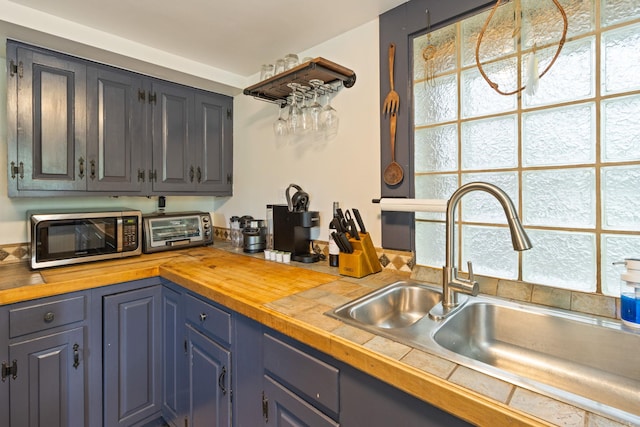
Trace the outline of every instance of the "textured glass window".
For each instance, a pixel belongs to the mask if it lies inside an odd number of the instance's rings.
[[[487,193],[481,192],[475,192],[466,195],[461,203],[463,216],[463,221],[474,222],[480,222],[498,224],[507,224],[503,209],[497,199]],[[518,174],[514,172],[494,172],[490,173],[475,173],[462,175],[462,184],[479,181],[493,184],[497,186],[507,193],[512,200],[518,200]]]
[[[455,26],[448,26],[421,37],[415,38],[413,49],[414,57],[413,61],[414,67],[414,79],[421,79],[425,78],[428,68],[432,67],[433,72],[440,74],[445,72],[455,70],[457,55]],[[424,59],[423,53],[426,48],[433,56],[433,62],[427,63]]]
[[[479,274],[489,276],[496,276],[511,279],[518,279],[518,253],[513,250],[511,242],[509,230],[506,228],[474,226],[462,226],[463,240],[462,259],[467,260],[473,260],[473,266],[474,274]]]
[[[523,147],[523,166],[535,166],[566,165],[588,163],[595,163],[596,132],[595,103],[582,104],[523,113],[522,133]]]
[[[490,195],[478,191],[464,196],[456,213],[456,266],[464,272],[467,260],[472,261],[478,274],[582,291],[618,296],[620,269],[611,263],[640,255],[640,15],[639,0],[560,0],[568,18],[567,42],[550,70],[541,78],[535,94],[524,92],[506,96],[497,93],[480,74],[475,55],[478,37],[494,4],[482,12],[413,39],[413,61],[415,198],[447,199],[461,185],[476,181],[491,182],[504,190],[511,198],[535,247],[521,254],[513,251],[502,206]],[[535,53],[539,73],[546,68],[556,53],[563,29],[562,17],[552,1],[514,0],[502,3],[485,30],[478,54],[486,76],[504,92],[515,90],[527,82],[529,61]],[[440,268],[444,262],[445,219],[443,213],[416,213],[416,263]],[[430,45],[435,47],[434,74],[428,80],[422,53]]]
[[[595,170],[591,168],[579,169],[547,170],[523,171],[522,193],[523,197],[523,220],[525,225],[537,225],[557,227],[564,227],[595,228],[596,218]]]
[[[523,280],[528,282],[544,284],[556,287],[569,288],[574,290],[591,292],[596,290],[596,237],[594,233],[567,232],[531,229],[527,231],[534,245],[533,249],[523,252]]]
[[[416,173],[425,172],[452,171],[457,171],[458,167],[457,146],[457,125],[445,125],[416,131],[415,137],[416,141],[415,146],[416,150],[415,155],[415,169]]]
[[[465,118],[476,117],[496,113],[515,111],[517,98],[514,96],[502,96],[490,88],[482,77],[477,68],[471,68],[462,72],[461,94],[462,102],[462,116]],[[516,58],[506,60],[491,64],[485,67],[485,72],[490,73],[495,83],[502,87],[507,86],[516,79]]]
[[[608,162],[636,160],[640,160],[640,96],[634,96],[615,98],[608,100],[602,102],[602,126],[601,130],[602,150],[602,161]]]
[[[603,27],[640,18],[640,2],[631,0],[602,0],[602,9],[601,13],[602,25]]]
[[[414,86],[414,92],[415,106],[414,114],[416,126],[441,123],[453,120],[457,117],[457,78],[454,74],[453,76],[446,76],[437,78],[434,85],[428,84],[420,84]]]
[[[539,82],[539,86],[535,96],[524,95],[525,107],[541,106],[584,99],[594,96],[595,86],[595,41],[593,37],[566,43],[556,62],[546,75]],[[540,70],[543,70],[556,52],[556,46],[539,51]],[[523,58],[523,69],[526,62],[528,58]]]
[[[640,197],[638,189],[640,189],[640,166],[630,166],[610,167],[602,168],[602,178],[603,220],[603,228],[609,229],[632,230],[636,231],[640,229]]]
[[[511,115],[493,119],[471,121],[462,123],[462,170],[510,168],[517,167],[518,163],[518,155],[517,146],[512,142],[516,139],[517,131],[517,116]]]
[[[640,89],[640,25],[635,25],[608,32],[603,34],[602,41],[603,56],[602,61],[602,84],[604,93],[612,93],[629,90]]]
[[[604,294],[617,296],[620,292],[621,273],[626,269],[623,266],[613,264],[622,261],[626,258],[630,258],[630,254],[637,254],[640,246],[640,236],[607,234],[602,235],[602,257],[603,279],[602,290]]]

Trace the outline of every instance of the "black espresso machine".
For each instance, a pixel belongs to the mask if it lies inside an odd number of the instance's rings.
[[[292,184],[286,189],[287,205],[272,205],[273,215],[273,244],[274,250],[291,252],[291,260],[306,263],[311,263],[319,261],[320,255],[310,252],[311,240],[310,236],[311,228],[319,226],[320,220],[319,211],[308,211],[309,197],[298,185]],[[295,188],[298,191],[292,196],[288,195],[291,188]]]

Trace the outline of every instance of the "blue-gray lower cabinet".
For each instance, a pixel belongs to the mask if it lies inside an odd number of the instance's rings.
[[[162,376],[163,380],[162,391],[162,414],[165,421],[174,426],[184,426],[188,396],[187,389],[188,385],[184,367],[186,358],[187,347],[184,335],[184,317],[182,299],[182,292],[180,288],[168,283],[162,290]]]
[[[229,351],[188,325],[187,330],[188,365],[189,389],[188,418],[190,427],[231,427],[231,357]]]
[[[231,427],[232,421],[231,401],[232,395],[231,379],[232,375],[231,352],[233,331],[232,316],[230,312],[218,306],[187,293],[184,296],[187,360],[188,385],[187,422],[188,427]]]
[[[161,338],[161,297],[162,287],[158,285],[111,295],[103,296],[103,333],[104,427],[129,426],[161,413],[161,365],[162,359],[160,350]]]
[[[263,359],[264,369],[263,426],[294,427],[304,426],[385,427],[396,425],[406,427],[459,427],[471,425],[445,412],[327,355],[271,330],[263,327]]]
[[[87,425],[86,393],[88,389],[85,339],[87,332],[87,298],[84,292],[66,295],[0,307],[0,361],[3,365],[0,395],[7,404],[0,414],[0,425],[18,427],[27,426],[82,427]]]

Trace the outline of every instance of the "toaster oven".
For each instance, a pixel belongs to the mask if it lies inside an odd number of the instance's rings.
[[[143,253],[151,253],[189,247],[202,246],[213,244],[213,234],[211,217],[208,212],[193,211],[191,212],[175,212],[171,213],[159,212],[143,215]]]

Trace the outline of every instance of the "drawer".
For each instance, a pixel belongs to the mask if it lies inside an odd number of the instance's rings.
[[[266,373],[309,402],[324,411],[330,411],[337,415],[339,411],[339,370],[335,367],[328,364],[268,334],[264,334],[264,365]]]
[[[11,338],[85,320],[86,314],[86,298],[83,294],[79,296],[51,299],[50,298],[13,308],[9,309],[9,334]]]
[[[224,311],[206,302],[192,296],[186,293],[186,320],[198,329],[212,338],[223,342],[230,345],[231,339],[231,317],[230,313]]]

